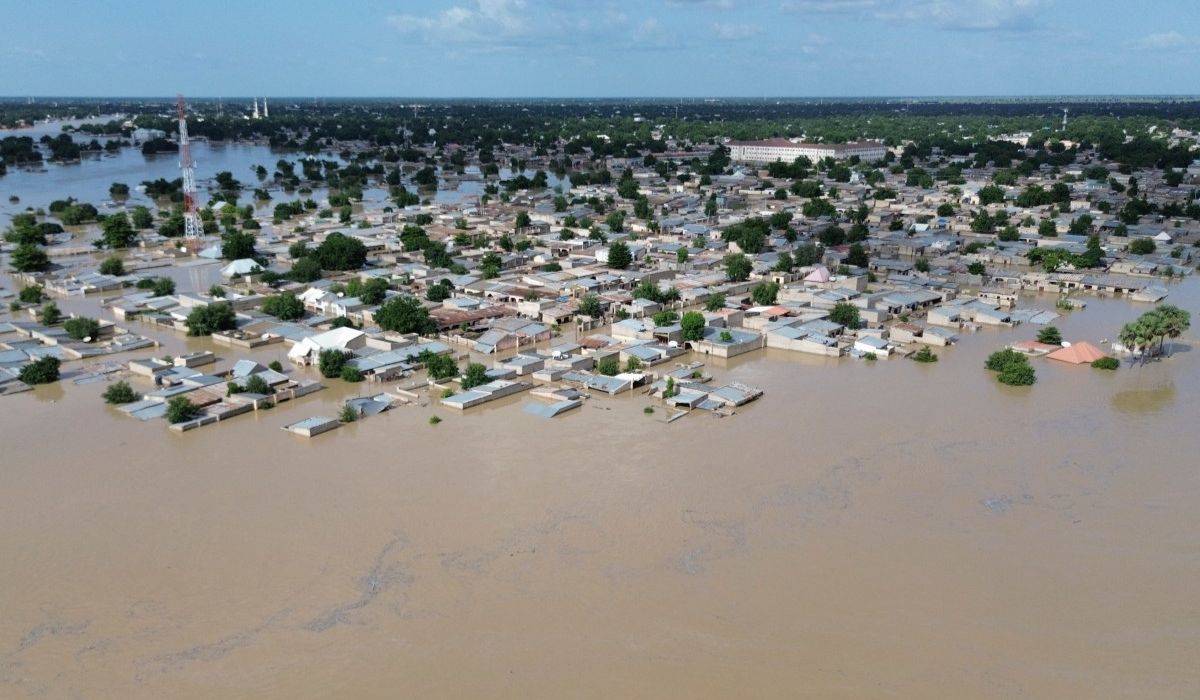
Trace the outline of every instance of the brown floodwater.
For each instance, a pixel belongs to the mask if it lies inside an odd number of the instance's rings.
[[[373,387],[342,385],[280,407],[183,434],[123,417],[99,401],[104,384],[61,383],[0,401],[0,698],[327,698],[466,697],[1175,698],[1200,696],[1200,458],[1197,330],[1177,342],[1169,360],[1107,372],[1034,359],[1040,381],[1031,388],[1003,388],[982,367],[984,355],[1011,340],[1031,338],[1036,326],[968,334],[937,363],[835,361],[770,350],[712,365],[718,378],[762,386],[767,396],[729,418],[692,415],[667,426],[662,411],[644,416],[645,397],[592,398],[582,409],[550,421],[524,413],[520,397],[462,414],[431,405],[404,407],[307,441],[278,429],[310,414],[336,415],[341,398]],[[1096,299],[1058,323],[1066,339],[1100,342],[1148,306]],[[1170,300],[1200,317],[1200,283],[1174,285]],[[205,342],[160,333],[167,353],[208,347]],[[66,310],[94,310],[91,300],[59,302]],[[254,355],[268,361],[286,352],[279,346]],[[1023,302],[1051,308],[1052,298]]]

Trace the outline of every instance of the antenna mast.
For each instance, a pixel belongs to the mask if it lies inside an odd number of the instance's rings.
[[[186,118],[187,105],[183,96],[177,95],[177,112],[179,135],[180,166],[182,171],[184,207],[185,237],[189,242],[198,241],[202,236],[202,226],[197,212],[196,201],[196,191],[194,165],[191,155]]]

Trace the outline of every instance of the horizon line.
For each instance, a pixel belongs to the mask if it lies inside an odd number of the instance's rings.
[[[258,98],[297,100],[329,99],[334,100],[438,100],[442,101],[503,100],[638,100],[647,101],[708,100],[746,102],[780,100],[826,100],[831,101],[876,100],[1018,99],[1046,99],[1163,98],[1178,99],[1185,98],[1200,99],[1200,93],[1072,93],[964,94],[887,94],[865,95],[664,95],[605,95],[583,96],[529,95],[486,96],[478,95],[447,96],[405,95],[257,95]],[[255,99],[256,95],[190,95],[184,93],[156,95],[55,95],[51,94],[33,95],[0,95],[0,100],[51,100],[174,99],[178,94],[182,94],[189,99],[206,100],[231,99]]]

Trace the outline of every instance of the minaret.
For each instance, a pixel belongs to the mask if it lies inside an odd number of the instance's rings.
[[[1064,134],[1067,129],[1068,121],[1068,109],[1064,107],[1063,112],[1062,130]]]
[[[257,120],[260,118],[260,114],[259,109],[257,97],[255,97],[253,107],[253,119]]]
[[[263,118],[269,118],[269,110],[268,105],[267,98],[263,97]]]

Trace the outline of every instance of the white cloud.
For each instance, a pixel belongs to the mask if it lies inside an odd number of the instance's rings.
[[[730,41],[744,40],[754,37],[762,32],[762,28],[756,25],[748,24],[724,23],[712,23],[713,30],[718,39]]]
[[[467,55],[540,47],[576,48],[592,40],[602,40],[604,45],[613,46],[624,37],[636,36],[645,39],[660,39],[666,30],[653,17],[636,23],[617,6],[610,4],[575,4],[566,0],[543,2],[536,0],[458,0],[458,4],[426,14],[394,14],[386,18],[387,23],[401,33],[436,46],[461,58]]]
[[[1172,30],[1166,32],[1154,33],[1126,42],[1129,48],[1148,51],[1159,51],[1188,48],[1200,45],[1200,39],[1186,36],[1177,31]]]
[[[784,12],[806,14],[840,14],[884,21],[931,24],[940,28],[965,30],[1020,30],[1033,28],[1040,12],[1050,4],[1051,0],[783,0],[779,8]]]
[[[462,43],[509,40],[526,37],[530,31],[530,21],[526,13],[526,0],[475,0],[472,6],[455,5],[433,15],[392,15],[387,18],[388,23],[403,33],[417,34],[427,41],[449,43]]]

